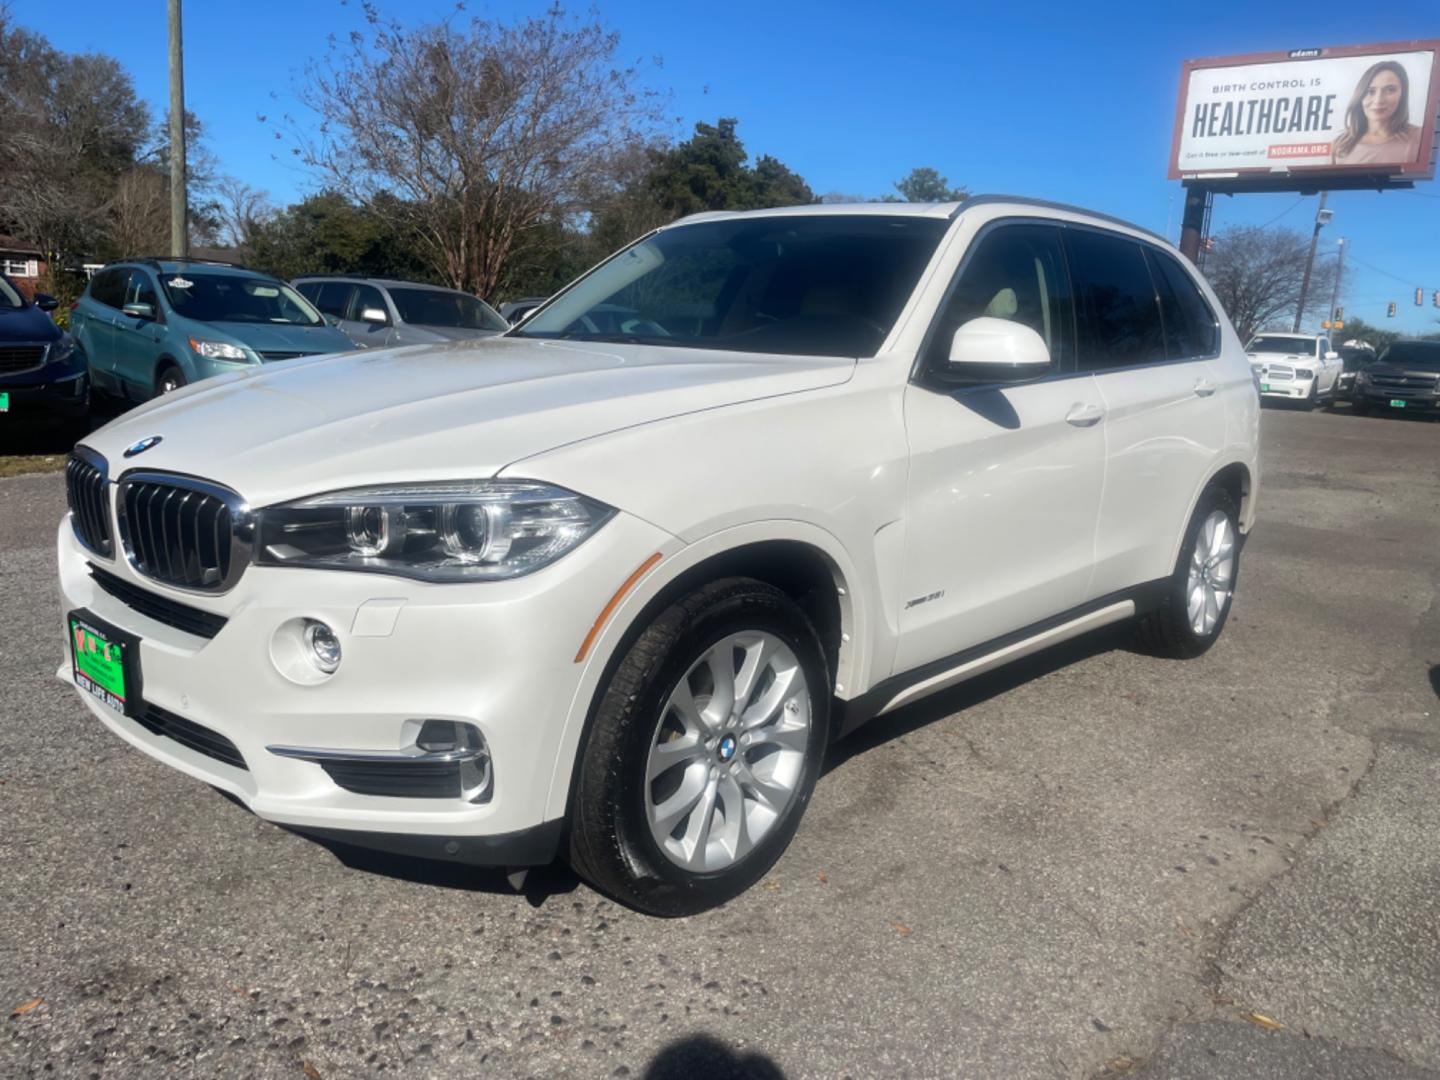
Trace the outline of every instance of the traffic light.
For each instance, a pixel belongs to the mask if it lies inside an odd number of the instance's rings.
[[[1390,302],[1388,306],[1387,316],[1392,318],[1396,316],[1396,308],[1397,306],[1395,302]]]
[[[1423,287],[1417,287],[1415,291],[1415,306],[1423,306]]]
[[[1336,307],[1331,320],[1338,322],[1343,321],[1343,307]]]

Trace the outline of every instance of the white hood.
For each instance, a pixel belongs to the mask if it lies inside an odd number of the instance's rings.
[[[610,432],[699,411],[844,383],[854,370],[854,359],[780,356],[651,346],[495,338],[476,341],[376,350],[277,364],[203,382],[132,411],[82,441],[108,459],[112,479],[133,468],[183,472],[230,486],[256,506],[353,485],[429,479],[484,478],[525,457]],[[123,450],[153,435],[163,441],[130,460]]]

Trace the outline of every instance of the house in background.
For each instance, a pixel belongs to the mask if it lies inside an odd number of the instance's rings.
[[[45,269],[45,261],[40,251],[31,245],[9,236],[0,233],[0,270],[27,298],[32,297],[39,283],[40,276]]]

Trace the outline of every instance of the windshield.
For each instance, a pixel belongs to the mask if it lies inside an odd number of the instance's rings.
[[[24,300],[8,280],[0,275],[0,308],[19,308],[24,307]]]
[[[389,287],[389,292],[402,321],[423,326],[501,331],[508,329],[509,324],[488,305],[476,298],[463,293],[434,289],[417,289]]]
[[[184,271],[162,275],[162,281],[170,304],[179,315],[202,322],[237,322],[291,325],[309,327],[325,325],[319,313],[293,289],[281,282],[268,279]]]
[[[1440,371],[1440,342],[1425,342],[1412,341],[1391,343],[1381,355],[1379,361],[1416,370],[1433,371]]]
[[[950,223],[941,219],[891,216],[836,215],[811,217],[797,216],[721,220],[668,228],[621,252],[558,297],[515,332],[515,336],[655,344],[795,355],[870,356],[879,348]]]
[[[1311,355],[1315,353],[1315,339],[1273,335],[1254,338],[1245,350],[1249,353],[1277,353]]]

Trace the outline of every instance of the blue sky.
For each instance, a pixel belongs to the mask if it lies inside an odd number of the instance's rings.
[[[880,195],[913,166],[929,165],[974,191],[1019,193],[1069,202],[1116,214],[1174,238],[1179,227],[1180,185],[1165,179],[1180,65],[1185,58],[1329,45],[1440,38],[1440,6],[1432,1],[1403,4],[1212,2],[1204,5],[1031,3],[995,5],[944,3],[887,6],[846,1],[696,5],[666,0],[629,0],[600,5],[600,17],[620,35],[623,58],[664,61],[649,70],[649,85],[669,92],[678,135],[697,121],[732,115],[751,154],[772,153],[804,176],[816,192]],[[324,54],[327,37],[359,23],[358,0],[250,0],[244,5],[186,0],[187,105],[202,118],[222,167],[285,203],[315,188],[314,179],[292,165],[269,125],[256,120],[297,110],[293,92],[308,59]],[[1336,237],[1346,237],[1353,277],[1343,302],[1348,313],[1406,332],[1440,330],[1430,293],[1440,288],[1440,183],[1431,181],[1410,193],[1338,192],[1329,199],[1336,220],[1323,231],[1321,251],[1333,257]],[[12,0],[12,15],[69,51],[104,51],[120,59],[159,115],[166,97],[165,3],[153,0],[122,5],[96,0]],[[1217,200],[1213,225],[1278,222],[1309,232],[1317,199],[1288,195],[1253,195]],[[442,17],[454,10],[453,0],[378,0],[383,11],[411,22]],[[542,10],[547,0],[473,2],[468,12],[502,20]],[[1415,286],[1425,288],[1425,307],[1412,304]],[[1385,304],[1398,303],[1399,318],[1386,320]]]

